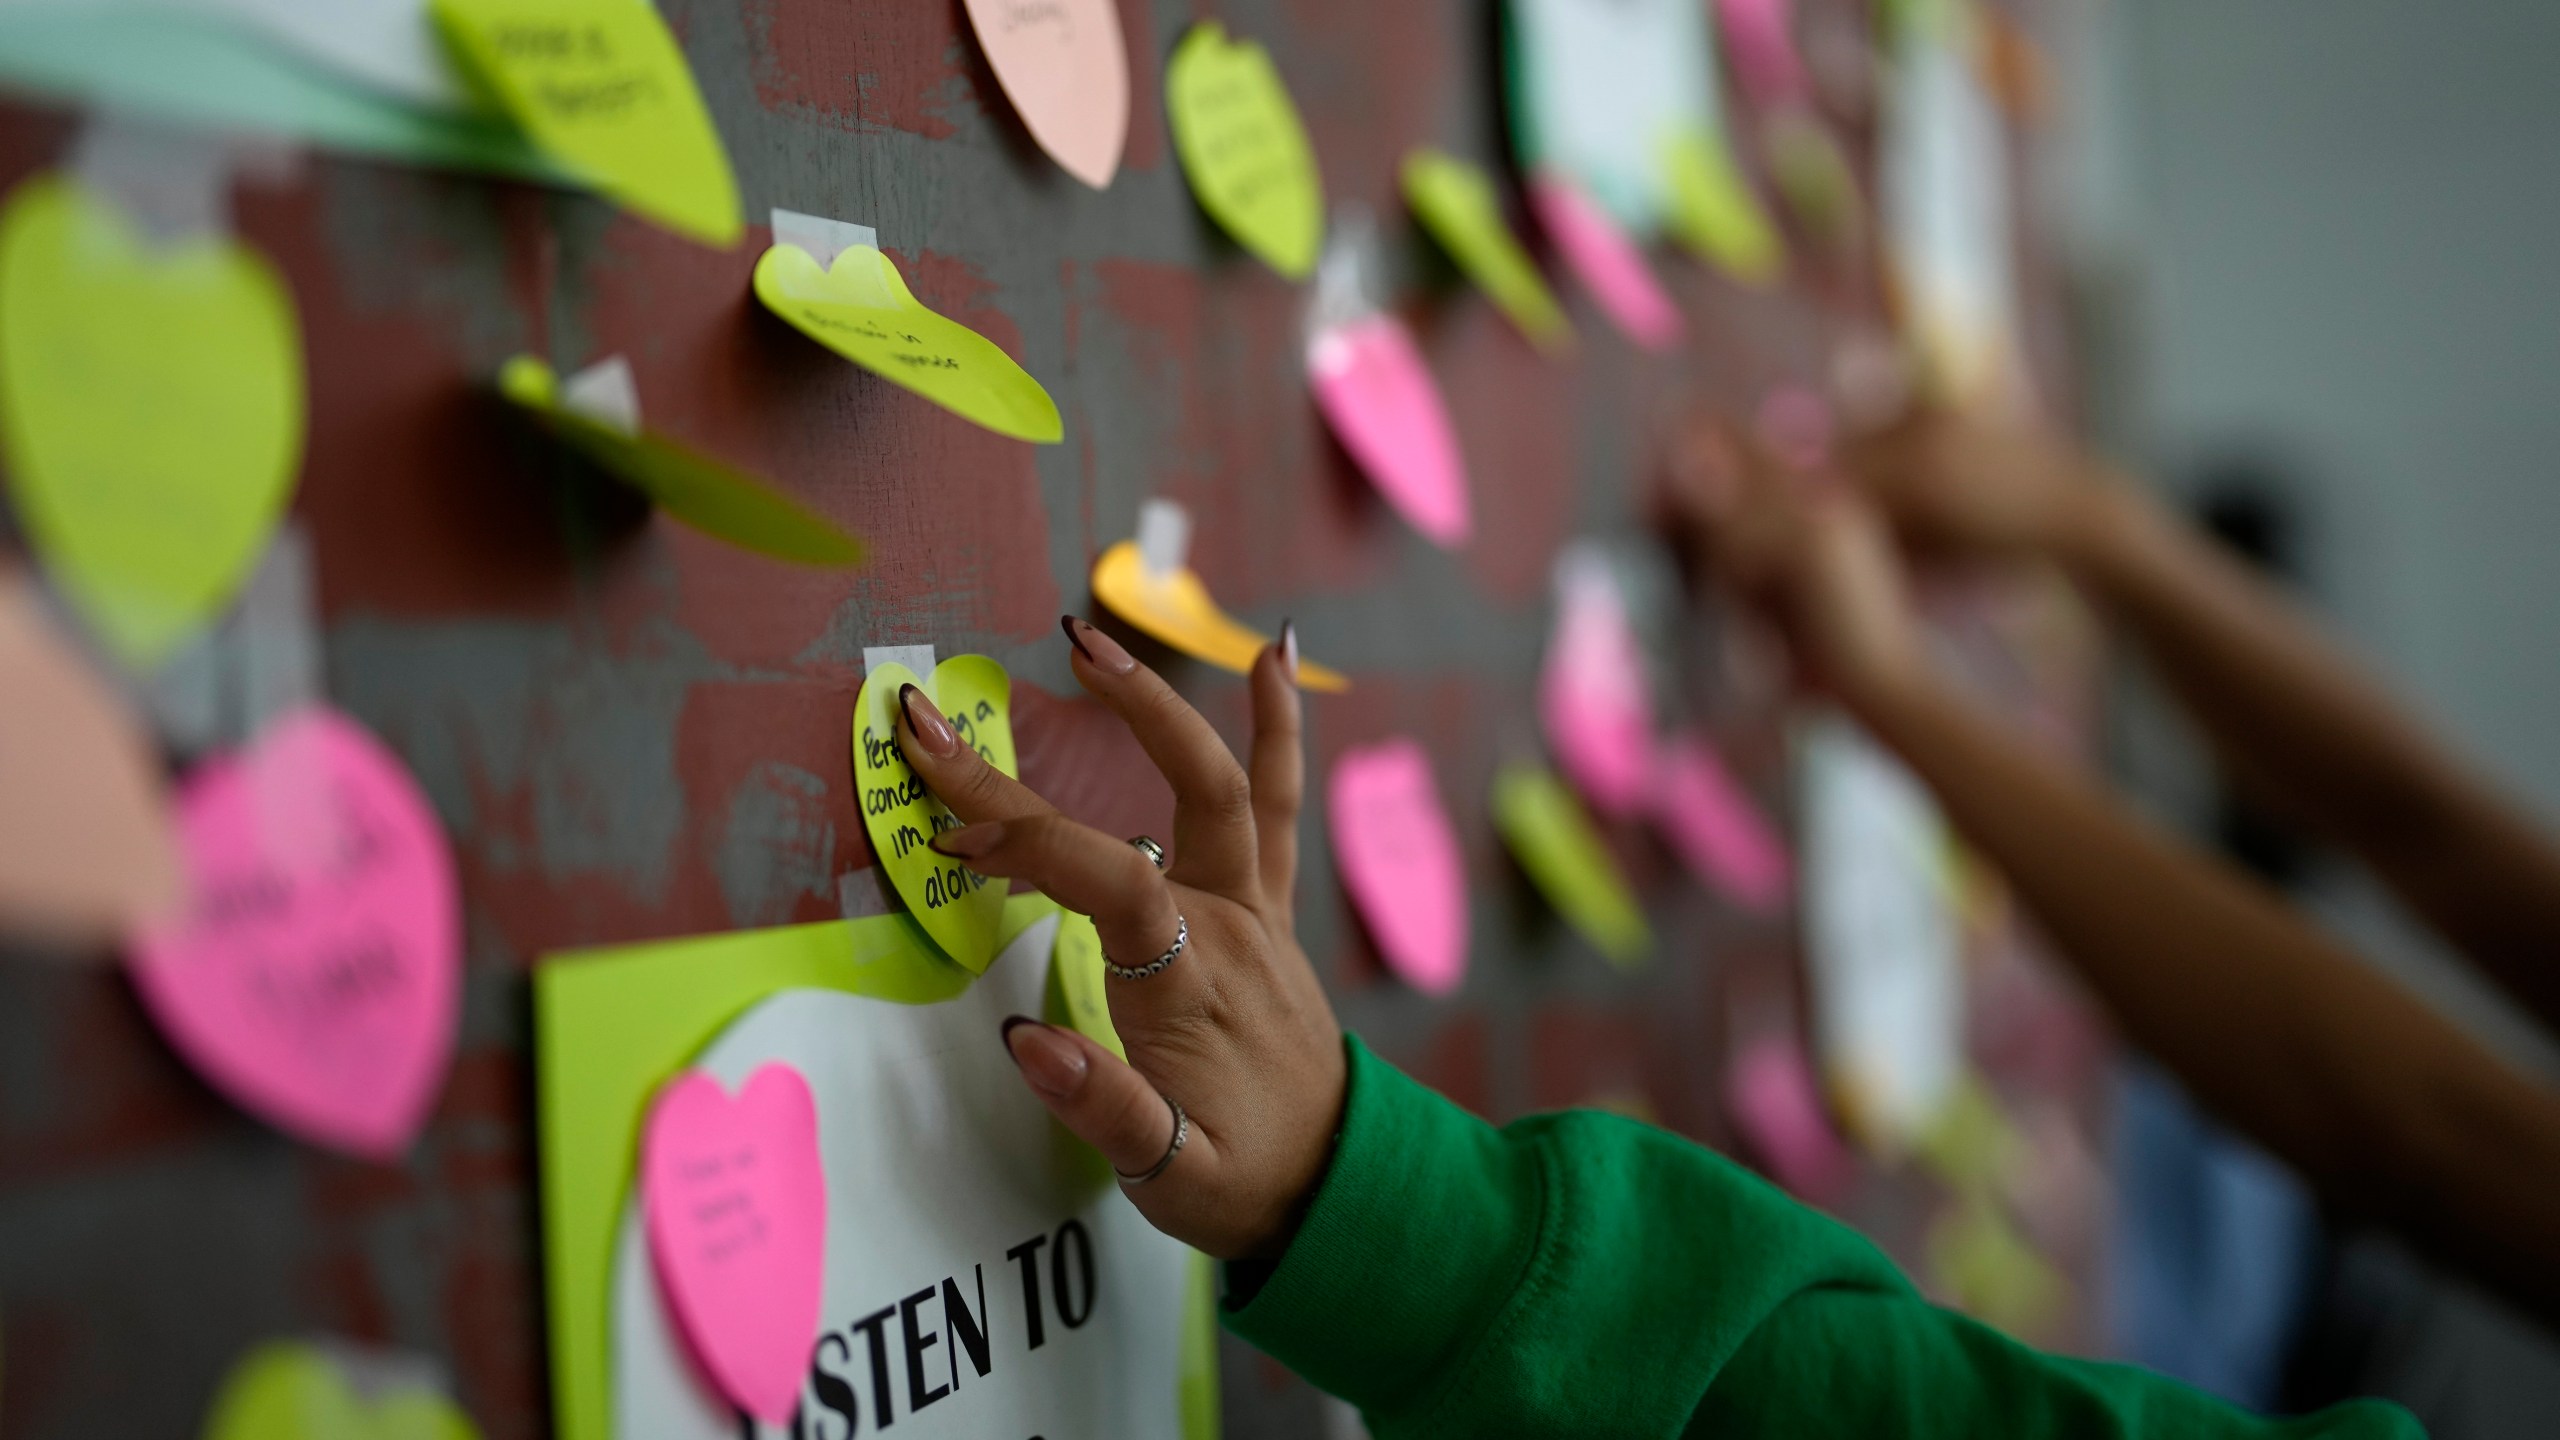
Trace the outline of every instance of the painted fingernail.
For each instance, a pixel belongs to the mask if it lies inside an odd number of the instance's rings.
[[[1124,676],[1133,672],[1137,665],[1136,660],[1112,638],[1078,617],[1063,617],[1063,624],[1069,639],[1086,659],[1097,668],[1111,675]]]
[[[938,833],[927,841],[928,848],[946,857],[965,860],[981,857],[997,847],[1003,841],[1005,828],[1002,822],[986,822]]]
[[[953,757],[958,751],[958,738],[938,709],[917,686],[908,683],[900,691],[900,705],[919,744],[928,752],[942,758]]]
[[[1051,1027],[1023,1016],[1011,1016],[1003,1025],[1002,1036],[1021,1073],[1033,1088],[1049,1096],[1062,1098],[1074,1092],[1086,1077],[1088,1066],[1081,1050]]]
[[[1285,675],[1294,688],[1299,682],[1299,658],[1298,639],[1293,620],[1284,619],[1279,638],[1280,661]]]

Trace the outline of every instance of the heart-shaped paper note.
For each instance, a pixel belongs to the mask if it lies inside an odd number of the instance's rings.
[[[1409,154],[1402,168],[1402,187],[1408,203],[1435,240],[1531,341],[1550,350],[1565,348],[1571,342],[1571,328],[1547,283],[1503,216],[1492,182],[1481,169],[1436,150],[1426,149]]]
[[[1204,20],[1187,34],[1171,58],[1165,80],[1172,132],[1185,172],[1202,205],[1234,239],[1286,277],[1302,280],[1313,271],[1322,239],[1324,202],[1315,158],[1295,105],[1265,49],[1257,42],[1230,39],[1218,23]]]
[[[1565,773],[1603,813],[1622,819],[1644,811],[1656,775],[1650,689],[1644,657],[1626,613],[1624,601],[1605,559],[1580,549],[1568,552],[1558,565],[1558,616],[1540,674],[1540,712],[1548,741]]]
[[[633,0],[431,0],[435,22],[464,67],[547,154],[597,190],[678,233],[725,249],[744,232],[738,192],[727,156],[681,49],[654,4]]]
[[[31,583],[19,572],[0,566],[0,731],[0,931],[87,946],[108,946],[173,903],[179,892],[179,860],[156,754],[126,704],[54,633]]]
[[[997,78],[1037,142],[1068,172],[1097,191],[1109,187],[1122,154],[1130,112],[1128,57],[1114,0],[966,0],[972,24]]]
[[[1052,949],[1053,1013],[1047,1017],[1051,1022],[1069,1025],[1125,1060],[1126,1051],[1112,1020],[1106,990],[1104,957],[1096,927],[1090,917],[1065,911]]]
[[[1063,435],[1059,411],[1042,387],[996,344],[971,329],[925,308],[908,290],[893,261],[869,244],[848,247],[826,268],[798,245],[778,244],[767,250],[756,265],[753,284],[760,301],[795,327],[869,371],[997,433],[1039,443],[1056,443]]]
[[[1391,315],[1373,314],[1320,332],[1309,345],[1309,369],[1314,396],[1337,436],[1386,498],[1425,536],[1445,548],[1463,547],[1472,533],[1471,505],[1462,456],[1440,391],[1405,325]]]
[[[1701,127],[1671,138],[1661,151],[1670,197],[1669,223],[1675,237],[1699,258],[1715,265],[1739,283],[1763,288],[1776,284],[1786,270],[1786,252],[1780,235],[1732,157],[1723,135]]]
[[[368,1157],[390,1159],[407,1147],[431,1109],[452,1052],[460,977],[460,944],[455,877],[445,838],[426,799],[396,757],[360,725],[331,709],[315,706],[287,713],[243,753],[209,760],[188,777],[179,800],[179,834],[187,872],[187,901],[171,920],[140,931],[129,956],[135,983],[160,1028],[201,1073],[245,1108],[301,1139]]]
[[[1722,30],[1725,51],[1734,70],[1756,102],[1764,106],[1784,105],[1803,99],[1811,83],[1794,39],[1793,0],[1714,0]]]
[[[788,496],[717,461],[658,435],[627,432],[563,404],[556,375],[547,364],[531,356],[516,356],[500,371],[500,390],[508,400],[532,414],[550,433],[614,476],[644,493],[669,514],[704,533],[775,558],[812,566],[839,567],[859,563],[865,553],[861,542]]]
[[[805,1078],[788,1064],[772,1063],[755,1070],[734,1100],[710,1074],[688,1070],[659,1093],[648,1119],[640,1165],[645,1221],[655,1273],[693,1353],[719,1391],[755,1416],[778,1426],[792,1420],[817,1334],[825,1282],[826,1182],[819,1151],[815,1102]]]
[[[1016,760],[1010,721],[1010,681],[1002,665],[984,656],[964,655],[942,661],[927,680],[900,664],[879,664],[866,678],[856,703],[852,747],[858,800],[877,859],[916,920],[951,959],[973,973],[983,973],[997,951],[1006,887],[929,848],[930,838],[961,823],[927,788],[909,765],[896,739],[899,697],[904,685],[915,684],[942,709],[960,738],[1003,774],[1015,774]]]
[[[1725,1075],[1725,1104],[1737,1129],[1773,1178],[1797,1196],[1818,1204],[1829,1204],[1854,1177],[1854,1162],[1823,1106],[1813,1068],[1800,1043],[1790,1035],[1768,1035],[1744,1043],[1730,1061]]]
[[[1240,624],[1220,609],[1199,577],[1186,567],[1158,576],[1149,574],[1136,541],[1122,541],[1097,559],[1090,581],[1095,597],[1115,614],[1158,641],[1234,674],[1246,674],[1270,639]],[[1302,658],[1297,679],[1303,689],[1336,692],[1350,689],[1346,676]]]
[[[1408,738],[1347,750],[1334,764],[1329,783],[1329,831],[1343,880],[1388,965],[1416,989],[1435,996],[1456,989],[1466,969],[1468,938],[1467,897],[1461,849],[1434,781],[1427,752]]]
[[[225,1380],[208,1417],[203,1440],[478,1440],[479,1432],[466,1415],[422,1380],[403,1380],[360,1394],[336,1356],[307,1343],[282,1342],[262,1346],[240,1362]]]
[[[1784,907],[1794,876],[1786,847],[1710,746],[1698,735],[1680,735],[1661,746],[1659,780],[1653,788],[1657,822],[1691,871],[1739,904],[1765,913]]]
[[[1616,221],[1561,172],[1542,171],[1529,181],[1529,199],[1547,236],[1617,328],[1636,344],[1658,353],[1673,348],[1685,337],[1685,322],[1647,263],[1642,251]]]
[[[1515,858],[1550,905],[1615,964],[1626,968],[1639,961],[1652,942],[1649,926],[1617,864],[1572,792],[1550,771],[1539,765],[1517,763],[1506,766],[1497,774],[1492,808],[1496,826]]]
[[[0,437],[18,512],[55,581],[122,660],[147,670],[213,618],[247,579],[291,492],[304,444],[304,370],[296,315],[282,280],[265,260],[227,237],[206,236],[157,249],[109,202],[64,176],[45,174],[18,186],[0,217]]]

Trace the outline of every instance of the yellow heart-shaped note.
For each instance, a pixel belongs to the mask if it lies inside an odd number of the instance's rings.
[[[1216,21],[1203,21],[1184,36],[1168,64],[1166,87],[1172,133],[1185,172],[1203,207],[1238,242],[1288,278],[1303,279],[1313,271],[1322,238],[1324,202],[1315,158],[1295,105],[1263,46],[1256,42],[1231,40]]]
[[[916,920],[949,957],[973,973],[983,973],[997,951],[1007,888],[930,849],[929,839],[961,823],[914,773],[895,738],[899,696],[905,685],[916,684],[944,713],[961,739],[1004,775],[1016,773],[1015,749],[1010,723],[1010,680],[1001,664],[984,656],[964,655],[942,661],[928,680],[895,663],[879,665],[868,675],[858,697],[851,737],[857,799],[878,861]]]
[[[394,1389],[370,1400],[358,1395],[332,1357],[311,1345],[278,1342],[259,1348],[234,1368],[217,1397],[205,1430],[205,1440],[478,1440],[479,1430],[448,1399],[425,1388]]]
[[[1432,148],[1411,152],[1402,166],[1402,186],[1407,202],[1435,240],[1533,343],[1551,351],[1567,347],[1572,339],[1571,326],[1545,280],[1504,219],[1491,179],[1480,169]]]
[[[547,154],[602,193],[681,234],[723,248],[734,245],[744,230],[737,187],[723,146],[681,49],[653,4],[643,0],[432,0],[434,20],[466,71]]]
[[[779,559],[812,566],[837,567],[857,564],[865,554],[861,542],[785,495],[717,461],[659,436],[627,433],[563,405],[553,369],[533,356],[516,356],[501,369],[500,389],[508,400],[531,413],[548,431],[614,476],[642,491],[670,514],[707,534]]]
[[[1128,1055],[1112,1021],[1105,986],[1104,954],[1094,922],[1089,917],[1072,912],[1061,912],[1061,924],[1053,945],[1050,994],[1044,1019],[1074,1028],[1124,1060]]]
[[[1499,770],[1494,784],[1493,819],[1512,854],[1550,905],[1613,963],[1625,969],[1636,964],[1653,943],[1650,928],[1626,880],[1580,802],[1553,772],[1540,764],[1512,763]]]
[[[1056,443],[1063,437],[1059,411],[1046,391],[996,344],[974,331],[921,305],[907,288],[893,261],[870,245],[847,247],[826,269],[797,245],[779,244],[767,250],[756,265],[753,282],[759,300],[794,327],[866,369],[996,433],[1039,443]]]
[[[1661,150],[1671,196],[1670,229],[1683,246],[1743,284],[1766,288],[1784,276],[1787,258],[1783,240],[1717,132],[1693,129],[1668,142]]]
[[[114,205],[64,175],[41,175],[17,187],[0,217],[0,434],[19,515],[54,579],[120,659],[147,670],[219,614],[250,574],[290,496],[305,438],[305,372],[296,315],[282,279],[264,259],[225,235],[195,238],[165,249],[154,247]]]
[[[1186,567],[1161,576],[1149,575],[1137,543],[1124,540],[1105,552],[1097,561],[1089,580],[1096,598],[1115,614],[1158,641],[1232,673],[1246,674],[1271,639],[1247,628],[1222,611],[1196,574]],[[1351,682],[1337,671],[1302,659],[1297,680],[1303,689],[1333,692],[1348,691]]]

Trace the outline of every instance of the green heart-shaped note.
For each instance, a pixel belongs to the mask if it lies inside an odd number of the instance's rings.
[[[519,355],[502,367],[498,385],[506,399],[534,415],[548,431],[620,480],[643,492],[667,513],[704,533],[775,558],[819,568],[857,565],[865,554],[861,542],[788,496],[706,456],[657,435],[626,433],[563,404],[554,370],[537,357]]]
[[[1053,943],[1050,991],[1044,1006],[1044,1019],[1078,1030],[1124,1060],[1128,1055],[1112,1021],[1106,990],[1105,957],[1094,922],[1088,916],[1062,910],[1060,927]]]
[[[897,707],[903,686],[916,683],[945,714],[960,737],[1001,773],[1013,775],[1017,766],[1010,722],[1010,680],[1002,665],[985,656],[965,655],[941,661],[928,681],[897,663],[879,665],[868,675],[858,697],[851,737],[857,800],[878,861],[915,918],[949,957],[973,973],[983,973],[997,951],[1006,887],[929,848],[930,838],[961,823],[913,772],[896,740]]]
[[[478,1440],[479,1433],[470,1420],[442,1396],[425,1389],[396,1389],[370,1401],[359,1397],[329,1355],[305,1344],[279,1343],[261,1347],[235,1368],[218,1395],[205,1432],[205,1440]]]
[[[826,269],[798,245],[777,244],[764,253],[754,271],[753,286],[761,302],[793,326],[867,370],[997,433],[1037,443],[1057,443],[1063,436],[1060,413],[1044,389],[997,345],[978,333],[921,305],[907,288],[893,261],[870,245],[845,248]]]
[[[1197,24],[1178,45],[1167,68],[1166,89],[1172,132],[1186,175],[1203,206],[1236,241],[1290,279],[1304,279],[1314,268],[1322,237],[1324,206],[1317,164],[1297,110],[1265,49],[1257,42],[1231,40],[1215,21]]]
[[[1505,221],[1492,181],[1481,169],[1436,150],[1422,149],[1408,154],[1401,171],[1405,198],[1427,230],[1532,342],[1551,351],[1567,347],[1571,340],[1571,326],[1536,265]]]
[[[224,235],[156,248],[110,203],[64,175],[42,175],[17,187],[0,216],[0,436],[20,516],[53,577],[120,659],[150,669],[219,613],[252,571],[290,495],[305,443],[305,375],[296,314],[281,278],[263,258]]]

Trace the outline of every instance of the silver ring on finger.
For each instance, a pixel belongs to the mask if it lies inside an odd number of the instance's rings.
[[[1148,1183],[1166,1171],[1187,1142],[1189,1128],[1187,1115],[1180,1103],[1169,1096],[1163,1096],[1175,1120],[1175,1128],[1170,1143],[1162,1156],[1146,1171],[1135,1175],[1114,1170],[1115,1175],[1123,1185],[1133,1187]]]
[[[1186,948],[1188,939],[1187,918],[1177,913],[1177,933],[1170,947],[1150,962],[1139,966],[1124,966],[1113,961],[1106,952],[1103,957],[1104,968],[1112,977],[1124,980],[1137,981],[1153,978],[1174,964]]]
[[[1129,839],[1128,844],[1148,858],[1158,871],[1164,871],[1168,864],[1167,853],[1163,846],[1150,836],[1140,835]]]

